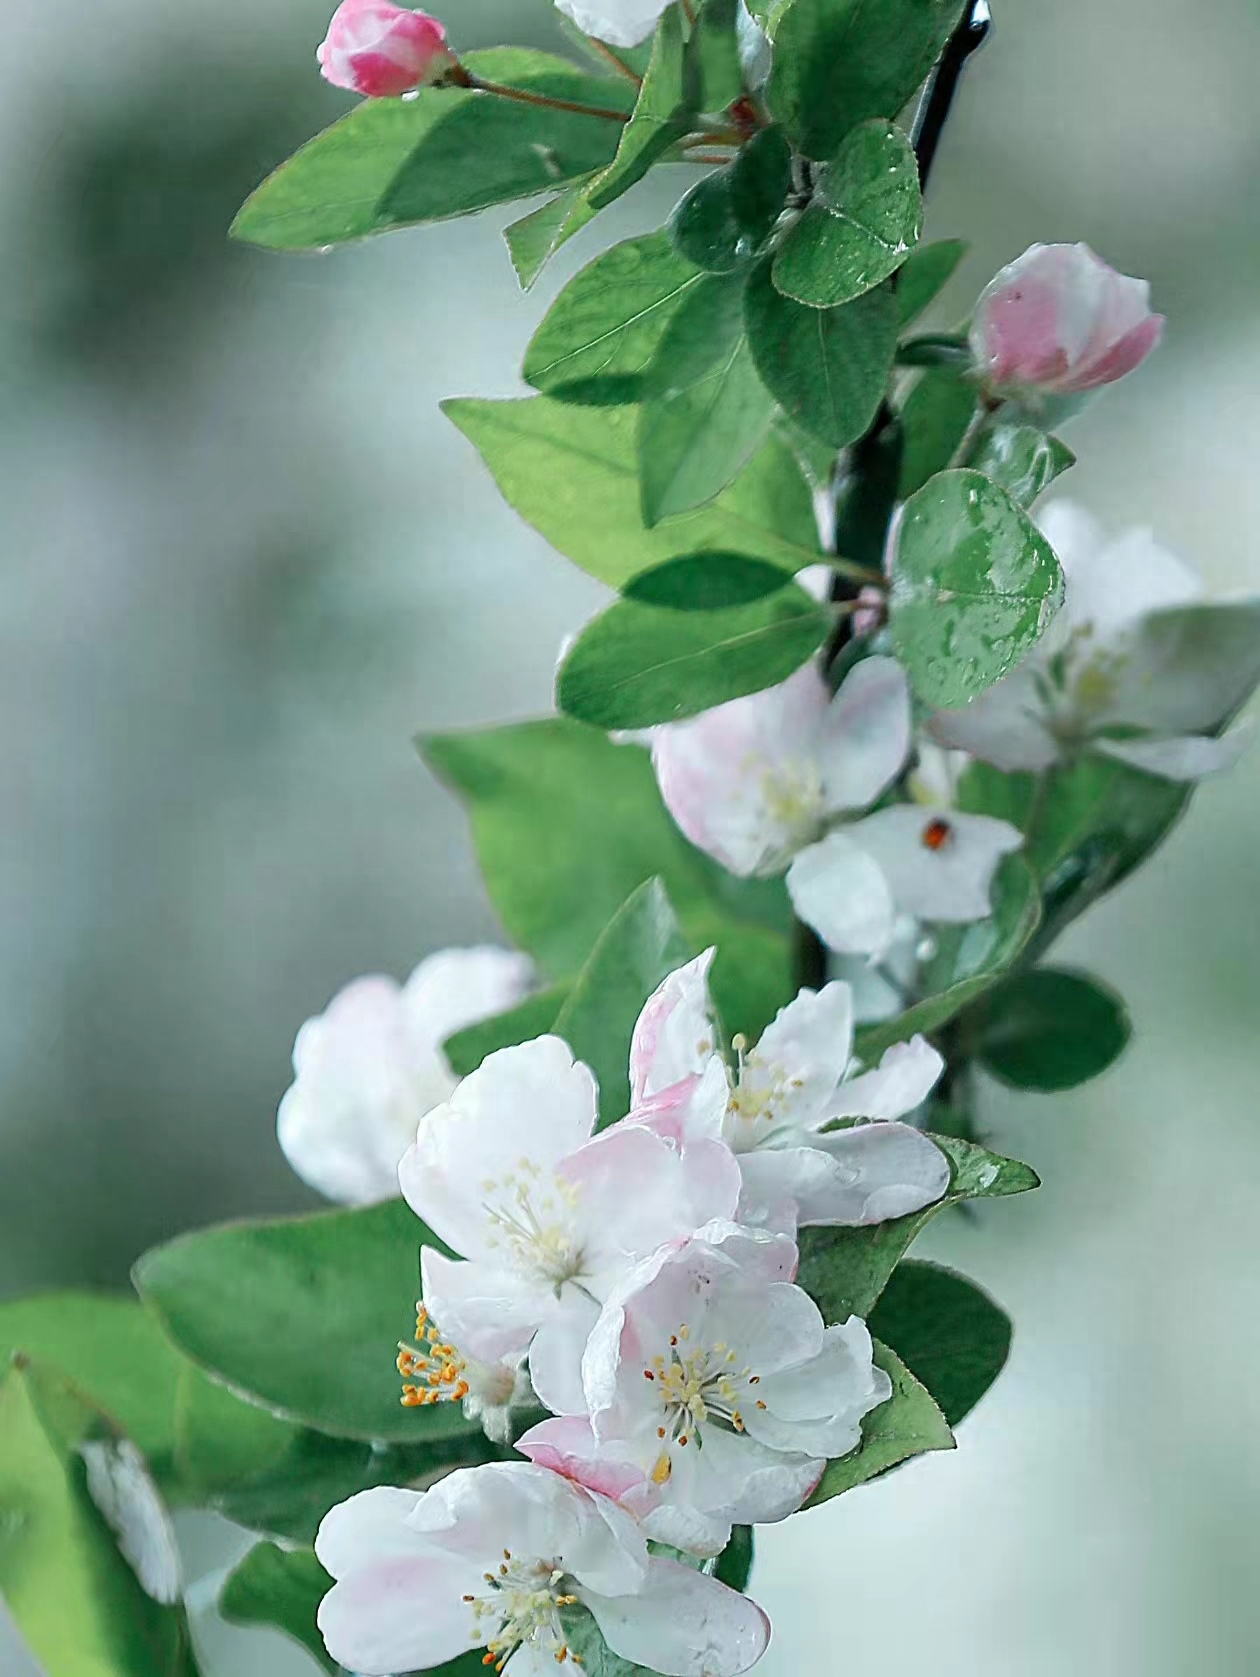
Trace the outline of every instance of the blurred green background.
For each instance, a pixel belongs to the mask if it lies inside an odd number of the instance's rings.
[[[0,1293],[60,1283],[121,1284],[140,1249],[186,1225],[310,1204],[273,1143],[295,1027],[357,972],[406,971],[429,948],[495,935],[458,812],[415,761],[411,733],[545,711],[557,645],[602,594],[514,518],[435,403],[447,393],[509,394],[530,331],[559,285],[609,237],[658,224],[687,175],[663,170],[566,252],[531,296],[518,294],[493,214],[316,258],[272,257],[226,242],[230,214],[264,172],[348,103],[313,72],[331,1],[64,0],[43,9],[9,3],[0,138],[0,322],[6,575],[0,594],[0,773]],[[1042,1170],[1043,1193],[939,1230],[931,1245],[991,1287],[1018,1323],[1010,1370],[963,1431],[963,1447],[763,1535],[754,1586],[776,1623],[764,1675],[916,1668],[944,1677],[1232,1677],[1260,1669],[1255,1502],[1260,1489],[1260,1119],[1256,1094],[1260,789],[1254,758],[1205,790],[1168,848],[1073,935],[1069,948],[1130,997],[1139,1037],[1121,1066],[1093,1088],[1049,1100],[990,1090],[986,1118],[994,1142]],[[1160,357],[1075,424],[1072,492],[1111,523],[1150,523],[1221,590],[1260,589],[1260,304],[1260,16],[1253,0],[995,0],[999,32],[970,75],[938,165],[931,229],[973,241],[954,305],[1033,240],[1087,240],[1118,267],[1150,277],[1171,329]],[[448,19],[457,46],[556,39],[549,8],[469,0]],[[281,1677],[313,1669],[284,1645],[209,1628],[210,1677]],[[192,1572],[223,1563],[224,1532],[196,1520],[186,1526]],[[0,1623],[0,1670],[24,1677],[28,1667]]]

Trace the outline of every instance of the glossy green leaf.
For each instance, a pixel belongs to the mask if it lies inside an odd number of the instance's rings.
[[[1076,455],[1057,438],[1032,426],[1005,422],[995,422],[986,426],[968,460],[969,465],[997,483],[1020,505],[1027,509],[1060,476],[1076,463]]]
[[[948,469],[964,442],[976,413],[978,396],[974,385],[952,369],[932,368],[921,373],[902,405],[900,416],[905,438],[899,489],[901,500],[909,499],[935,475]]]
[[[910,324],[922,314],[943,290],[967,252],[968,246],[963,240],[938,240],[916,248],[900,269],[896,289],[899,323],[902,328]]]
[[[1023,510],[997,485],[973,470],[951,470],[934,478],[906,502],[900,530],[890,601],[893,644],[920,699],[941,709],[965,704],[1010,671],[1036,643],[1063,602],[1063,576],[1051,547]]]
[[[738,1525],[733,1528],[731,1538],[726,1547],[717,1559],[714,1572],[719,1581],[740,1592],[746,1591],[755,1559],[755,1536],[753,1526]]]
[[[917,162],[909,140],[894,124],[879,119],[859,125],[845,138],[833,162],[820,170],[813,203],[786,236],[773,263],[774,286],[786,295],[817,309],[843,304],[877,286],[899,269],[920,239],[923,212]]]
[[[699,9],[695,27],[688,43],[688,53],[693,62],[695,79],[698,90],[697,108],[705,111],[722,112],[743,95],[744,87],[736,25],[739,0],[705,0]]]
[[[773,230],[784,208],[792,179],[792,151],[788,139],[779,127],[772,125],[759,130],[744,146],[728,168],[732,206],[736,220],[757,250]]]
[[[783,681],[821,648],[834,621],[830,611],[794,584],[745,605],[709,611],[678,611],[623,599],[589,623],[567,655],[557,678],[557,699],[561,710],[580,720],[611,729],[637,729],[676,721]]]
[[[671,214],[668,231],[675,248],[689,260],[712,272],[729,273],[743,265],[755,255],[772,231],[782,211],[791,182],[791,150],[781,130],[774,126],[759,131],[728,166],[708,173],[687,192]]]
[[[416,1409],[403,1409],[393,1349],[412,1323],[419,1282],[419,1245],[442,1246],[401,1199],[364,1209],[227,1225],[182,1236],[142,1256],[133,1272],[138,1291],[177,1346],[211,1375],[273,1412],[338,1437],[414,1444],[457,1437],[472,1430],[458,1405],[447,1403]]]
[[[896,118],[930,71],[961,15],[964,0],[793,0],[776,29],[774,61],[766,95],[771,113],[807,157],[823,161],[835,155],[846,134],[861,122],[874,117]]]
[[[668,325],[645,379],[646,398],[640,414],[639,447],[642,516],[647,525],[709,503],[732,482],[767,438],[776,407],[760,380],[744,333],[742,283],[738,277],[706,276],[684,299]]]
[[[989,919],[957,925],[939,925],[931,928],[935,951],[919,973],[920,1001],[892,1020],[859,1029],[856,1050],[868,1065],[875,1063],[893,1043],[909,1040],[914,1034],[934,1032],[1002,977],[1029,946],[1038,927],[1041,911],[1040,886],[1023,854],[1005,856],[997,872],[992,890],[993,912]]]
[[[654,36],[651,53],[634,109],[622,134],[613,160],[591,180],[583,195],[595,211],[607,207],[644,176],[668,148],[687,131],[689,117],[697,108],[699,90],[686,56],[682,13],[679,4],[671,4],[662,14]]]
[[[951,1184],[943,1199],[909,1216],[861,1228],[813,1227],[802,1230],[799,1241],[801,1258],[797,1281],[814,1299],[829,1324],[846,1321],[850,1315],[869,1317],[905,1252],[927,1224],[946,1207],[971,1199],[1005,1197],[1036,1189],[1040,1180],[1029,1167],[957,1138],[935,1135],[931,1137],[951,1162]]]
[[[531,289],[548,261],[565,240],[566,229],[587,184],[592,177],[592,172],[577,177],[562,191],[538,208],[504,228],[504,238],[521,288],[526,291]]]
[[[554,546],[598,579],[618,588],[635,574],[673,557],[705,550],[733,550],[777,563],[793,572],[817,561],[808,490],[788,449],[773,438],[729,488],[707,507],[669,519],[649,531],[640,519],[636,432],[638,413],[634,408],[582,408],[538,397],[525,400],[495,401],[460,399],[443,403],[443,411],[479,449],[506,500]]]
[[[0,1380],[0,1594],[22,1637],[48,1677],[197,1677],[183,1607],[159,1602],[146,1592],[88,1491],[80,1448],[94,1440],[105,1446],[115,1436],[108,1422],[61,1384],[54,1390],[31,1368],[16,1364]],[[146,1503],[142,1499],[129,1511],[133,1545],[156,1540],[136,1523]],[[139,1490],[134,1476],[122,1483]],[[160,1527],[156,1541],[168,1540]]]
[[[749,281],[746,302],[747,329],[755,363],[765,385],[792,419],[830,446],[840,448],[856,440],[869,428],[885,395],[896,342],[896,307],[891,291],[883,286],[833,310],[808,308],[782,295],[772,283],[769,263],[764,263]]]
[[[439,220],[544,191],[610,162],[624,126],[616,120],[540,107],[462,88],[427,88],[414,100],[368,99],[304,147],[258,188],[237,216],[231,232],[238,238],[276,249],[316,249],[357,239],[406,223]],[[481,78],[627,115],[633,101],[633,87],[589,75],[554,55],[517,47],[467,53],[466,67]]]
[[[646,1001],[669,974],[687,961],[691,954],[662,882],[653,878],[633,892],[598,939],[556,1019],[553,1031],[567,1042],[576,1057],[594,1070],[600,1090],[600,1124],[607,1125],[626,1115],[630,1102],[628,1070],[630,1042],[635,1024]]]
[[[643,375],[681,304],[702,283],[703,273],[674,252],[664,231],[616,244],[581,271],[562,291],[536,331],[524,358],[523,377],[537,389],[568,401],[615,404],[640,400]]]
[[[335,1677],[341,1668],[329,1657],[315,1620],[322,1597],[331,1589],[333,1583],[311,1549],[283,1550],[270,1543],[260,1543],[250,1550],[224,1582],[219,1601],[220,1612],[230,1622],[247,1626],[265,1626],[279,1629],[307,1650],[324,1669]]]
[[[876,1341],[874,1355],[875,1365],[888,1374],[893,1386],[892,1396],[862,1420],[862,1442],[852,1454],[829,1462],[820,1481],[805,1506],[812,1507],[868,1481],[917,1455],[956,1448],[952,1430],[929,1392],[890,1348]]]
[[[491,898],[512,936],[554,977],[578,972],[604,927],[635,887],[660,875],[693,950],[719,944],[713,985],[728,1029],[754,1035],[792,995],[789,905],[781,881],[737,881],[686,842],[663,807],[647,753],[637,746],[615,744],[601,731],[562,718],[479,733],[433,737],[422,742],[426,759],[468,807],[480,863]]]
[[[786,584],[781,567],[736,553],[697,553],[666,562],[629,580],[622,591],[625,599],[648,605],[686,611],[708,611],[751,603],[781,591]]]
[[[933,1264],[906,1259],[894,1269],[868,1321],[873,1335],[892,1348],[932,1396],[951,1427],[957,1427],[998,1378],[1009,1355],[1013,1327],[1008,1316],[989,1296],[967,1278]]]
[[[550,1032],[556,1017],[568,994],[567,985],[555,985],[528,997],[511,1009],[465,1028],[445,1040],[443,1050],[455,1074],[461,1077],[468,1075],[491,1053],[508,1046],[515,1046]]]
[[[1101,1074],[1115,1062],[1128,1043],[1132,1028],[1124,1002],[1117,993],[1083,973],[1044,967],[1016,975],[984,996],[959,1021],[966,1050],[1002,1081],[1014,1087],[1050,1091],[1068,1090]]]

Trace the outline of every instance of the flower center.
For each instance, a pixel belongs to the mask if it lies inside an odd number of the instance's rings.
[[[779,1115],[779,1106],[792,1092],[803,1087],[803,1079],[788,1077],[782,1066],[764,1060],[755,1049],[748,1050],[746,1038],[739,1034],[732,1043],[738,1058],[737,1078],[728,1100],[728,1114],[737,1120],[734,1135],[727,1138],[737,1152],[756,1145],[757,1140],[746,1127],[763,1122],[773,1124]]]
[[[431,1320],[423,1303],[417,1303],[416,1344],[400,1343],[397,1361],[398,1371],[404,1378],[401,1402],[404,1407],[426,1406],[443,1401],[461,1401],[469,1395],[470,1388],[465,1360],[452,1345],[443,1340]]]
[[[651,1474],[655,1484],[664,1484],[672,1474],[672,1447],[703,1447],[702,1426],[715,1423],[741,1434],[746,1430],[740,1406],[748,1394],[740,1390],[758,1384],[760,1377],[747,1368],[737,1369],[738,1354],[723,1342],[714,1342],[710,1347],[690,1348],[690,1330],[684,1323],[671,1338],[669,1356],[657,1355],[644,1369],[644,1378],[653,1384],[665,1412],[657,1433],[663,1447]]]
[[[581,1274],[585,1255],[573,1231],[573,1215],[578,1197],[575,1187],[553,1175],[547,1180],[534,1162],[522,1157],[515,1168],[500,1179],[487,1179],[482,1185],[486,1197],[484,1208],[494,1232],[488,1244],[505,1249],[510,1264],[558,1291]]]
[[[485,1590],[462,1597],[472,1610],[472,1640],[487,1650],[482,1662],[500,1673],[515,1650],[524,1643],[534,1643],[561,1663],[571,1658],[580,1665],[580,1657],[569,1652],[558,1610],[576,1604],[579,1597],[561,1590],[565,1574],[556,1560],[517,1561],[506,1547],[497,1571],[484,1573]]]
[[[762,778],[762,796],[767,813],[774,822],[787,832],[787,848],[796,849],[805,846],[819,835],[824,821],[825,809],[823,786],[817,766],[809,759],[788,759],[767,769]]]

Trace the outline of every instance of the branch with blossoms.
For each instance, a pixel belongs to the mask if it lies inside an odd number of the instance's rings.
[[[994,278],[961,324],[941,312],[964,245],[922,242],[924,185],[964,63],[988,25],[984,0],[559,0],[573,57],[509,47],[459,55],[436,19],[380,0],[344,0],[318,53],[326,79],[365,98],[258,187],[233,231],[271,250],[315,250],[528,198],[504,237],[524,288],[555,252],[659,164],[703,165],[663,229],[604,248],[560,291],[524,351],[528,399],[445,404],[518,514],[617,597],[564,647],[551,718],[422,740],[424,759],[465,806],[488,891],[515,947],[443,950],[407,979],[358,978],[299,1031],[277,1133],[292,1167],[336,1209],[192,1232],[141,1258],[134,1299],[64,1294],[0,1306],[12,1366],[0,1384],[0,1530],[0,1591],[50,1677],[197,1677],[171,1507],[213,1508],[259,1538],[216,1596],[227,1619],[285,1630],[330,1673],[536,1674],[572,1662],[604,1677],[740,1677],[767,1649],[770,1623],[748,1594],[756,1531],[956,1442],[955,1431],[1003,1369],[1012,1324],[967,1278],[907,1254],[934,1217],[1037,1187],[1033,1170],[988,1149],[976,1105],[982,1075],[1014,1088],[1067,1089],[1107,1070],[1130,1036],[1124,1002],[1102,983],[1045,959],[1059,933],[1164,842],[1202,777],[1230,767],[1243,737],[1232,724],[1260,679],[1260,600],[1208,601],[1194,572],[1142,530],[1112,539],[1070,501],[1037,502],[1075,462],[1057,433],[1095,392],[1137,370],[1162,336],[1144,282],[1119,275],[1084,245],[1035,246]]]

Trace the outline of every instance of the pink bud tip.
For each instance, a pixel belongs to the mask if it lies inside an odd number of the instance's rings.
[[[424,12],[401,7],[388,0],[344,0],[332,18],[326,38],[316,53],[323,75],[332,85],[374,98],[395,97],[440,79],[457,61],[447,46],[444,25]]]
[[[1113,382],[1133,371],[1159,343],[1165,319],[1149,310],[1149,283],[1117,273],[1086,245],[1035,245],[997,275],[978,299],[970,340],[978,371],[989,389],[998,394],[1041,393],[1058,396],[1080,395]]]

